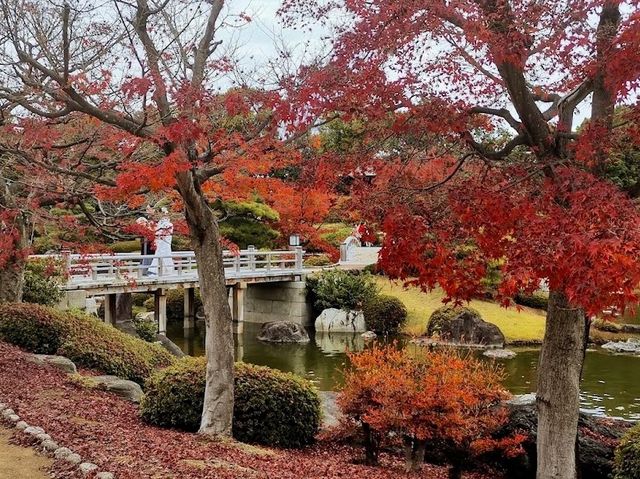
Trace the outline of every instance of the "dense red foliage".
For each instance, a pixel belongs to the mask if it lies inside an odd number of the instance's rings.
[[[508,411],[498,405],[509,396],[500,384],[501,372],[494,366],[483,363],[469,356],[463,356],[454,352],[430,352],[422,348],[413,351],[390,346],[375,346],[362,352],[350,354],[351,368],[345,372],[345,385],[339,397],[339,403],[347,416],[356,422],[365,424],[383,439],[390,433],[402,438],[416,449],[416,445],[445,444],[454,444],[463,451],[467,462],[474,455],[497,449],[504,449],[505,454],[514,455],[521,452],[519,445],[525,436],[511,437],[498,441],[492,439],[491,434],[507,422]]]
[[[275,478],[280,479],[319,478],[367,478],[372,479],[412,477],[446,478],[446,471],[441,467],[427,466],[420,476],[401,473],[401,460],[384,454],[379,469],[352,464],[353,449],[332,443],[321,443],[311,448],[300,451],[283,451],[252,447],[233,442],[215,442],[198,435],[151,427],[141,422],[136,406],[109,393],[84,388],[68,376],[51,367],[36,365],[26,359],[26,354],[14,347],[0,341],[0,401],[8,403],[29,424],[43,427],[55,440],[79,453],[84,459],[98,464],[101,469],[111,471],[120,479],[138,479],[164,477],[237,479],[242,478]],[[56,478],[81,477],[75,466],[70,466],[63,461],[56,461],[54,468]],[[469,479],[483,477],[478,475],[468,475]]]

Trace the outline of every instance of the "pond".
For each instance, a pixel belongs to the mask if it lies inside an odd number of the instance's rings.
[[[340,370],[346,362],[345,350],[359,350],[365,345],[360,335],[342,334],[311,334],[312,340],[307,344],[270,344],[256,340],[260,325],[245,323],[243,334],[235,334],[235,344],[236,360],[275,368],[302,376],[314,382],[320,390],[334,390],[341,384]],[[583,408],[597,414],[636,420],[640,420],[640,382],[637,378],[640,370],[640,357],[611,354],[598,348],[587,350],[582,385],[581,404]],[[514,394],[534,393],[536,386],[536,374],[539,352],[537,348],[513,348],[517,353],[516,358],[502,361],[507,375],[504,385]],[[200,324],[188,334],[184,333],[181,322],[168,325],[168,337],[186,353],[195,356],[204,354],[204,328]]]

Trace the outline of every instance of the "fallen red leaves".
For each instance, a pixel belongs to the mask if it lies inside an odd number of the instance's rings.
[[[118,479],[166,478],[214,478],[218,479],[257,478],[289,479],[316,478],[347,478],[372,479],[417,477],[435,479],[446,478],[446,468],[426,465],[419,475],[409,475],[402,472],[402,459],[386,455],[381,458],[382,467],[374,468],[353,464],[353,459],[359,457],[360,451],[330,442],[320,442],[314,447],[299,451],[284,451],[248,446],[237,442],[221,443],[211,441],[198,435],[148,426],[140,421],[137,407],[106,392],[83,388],[70,377],[48,366],[39,366],[28,361],[26,354],[17,348],[0,341],[0,401],[7,402],[29,424],[42,427],[55,441],[76,451],[86,460],[96,463],[103,470],[114,472]],[[77,469],[57,460],[53,471],[56,478],[69,478],[80,477]]]

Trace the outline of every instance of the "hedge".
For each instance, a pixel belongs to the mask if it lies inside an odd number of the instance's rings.
[[[344,270],[328,270],[316,275],[307,276],[307,288],[310,293],[314,308],[321,310],[328,308],[334,308],[348,310],[357,310],[362,308],[365,303],[371,299],[377,294],[378,290],[372,275],[368,273],[355,274]]]
[[[622,439],[615,453],[614,479],[636,479],[640,478],[640,425],[636,425],[628,430]]]
[[[381,334],[396,334],[407,318],[407,310],[403,302],[394,296],[386,295],[376,295],[364,304],[363,311],[365,321],[368,329]]]
[[[240,441],[280,447],[295,448],[312,443],[320,425],[320,401],[317,391],[309,381],[265,367],[236,362],[235,369],[235,396],[233,418],[233,436]],[[165,427],[172,427],[195,432],[199,426],[203,407],[206,372],[206,358],[185,357],[177,361],[173,366],[156,372],[146,382],[146,392],[141,403],[141,417],[148,423]]]
[[[515,295],[514,300],[515,303],[520,305],[538,309],[542,309],[546,311],[548,308],[548,300],[549,302],[548,294],[541,292],[536,292],[532,294],[519,293]]]
[[[59,354],[67,357],[79,366],[128,379],[142,384],[147,377],[158,368],[171,365],[175,358],[159,345],[148,343],[125,333],[92,317],[81,313],[60,311],[39,305],[21,303],[17,304],[8,303],[0,305],[0,339],[35,353],[46,354]]]

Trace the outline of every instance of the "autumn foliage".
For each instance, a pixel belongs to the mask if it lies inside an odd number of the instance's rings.
[[[376,463],[381,443],[389,440],[390,434],[402,439],[406,453],[406,470],[417,470],[424,460],[425,448],[447,443],[464,452],[462,456],[448,458],[452,461],[451,476],[456,478],[470,457],[500,448],[510,455],[519,453],[520,436],[497,440],[491,439],[491,434],[507,421],[508,413],[499,403],[509,395],[499,384],[503,373],[495,366],[452,351],[430,351],[420,348],[414,351],[410,348],[399,349],[396,345],[382,346],[376,345],[370,349],[348,355],[352,365],[345,373],[345,385],[339,397],[339,405],[349,420],[362,426],[365,437],[367,462]]]

